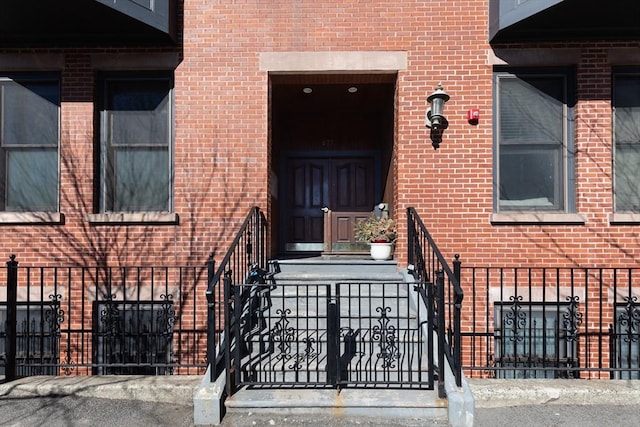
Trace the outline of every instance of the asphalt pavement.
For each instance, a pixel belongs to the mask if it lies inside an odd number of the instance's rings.
[[[115,426],[119,427],[193,426],[193,409],[190,399],[200,377],[169,377],[32,377],[0,385],[0,426]],[[640,381],[588,381],[584,380],[512,381],[487,380],[469,382],[476,399],[475,427],[505,427],[517,426],[538,427],[563,426],[567,427],[640,426]],[[334,427],[343,426],[387,427],[392,426],[448,426],[446,420],[429,420],[416,418],[392,419],[360,417],[343,417],[335,415],[307,415],[244,413],[229,413],[224,417],[222,425],[227,427],[284,426]]]

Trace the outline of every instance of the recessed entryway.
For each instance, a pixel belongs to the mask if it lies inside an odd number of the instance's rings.
[[[354,214],[371,212],[375,204],[383,201],[392,202],[392,151],[394,139],[394,105],[396,74],[327,74],[271,75],[271,116],[272,175],[278,183],[278,190],[273,192],[272,216],[279,253],[321,253],[326,246],[326,239],[335,239],[334,251],[357,252],[358,246],[353,244],[353,238],[345,235],[345,230],[352,231],[344,223],[335,230],[343,235],[325,236],[326,210]]]

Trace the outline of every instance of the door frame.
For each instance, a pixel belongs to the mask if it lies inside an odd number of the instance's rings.
[[[286,171],[289,158],[299,158],[316,159],[320,158],[335,159],[342,159],[364,157],[372,157],[374,161],[374,178],[373,186],[374,200],[381,200],[382,196],[381,167],[381,152],[378,150],[347,150],[341,151],[337,150],[323,151],[313,150],[309,151],[301,150],[288,150],[281,153],[279,173],[281,182],[279,184],[278,194],[279,214],[278,250],[281,254],[295,252],[303,253],[308,252],[322,252],[313,250],[287,251],[285,246],[286,244],[286,215],[287,211],[286,200],[287,200],[286,193],[288,186],[288,175]],[[371,206],[372,211],[375,206]]]

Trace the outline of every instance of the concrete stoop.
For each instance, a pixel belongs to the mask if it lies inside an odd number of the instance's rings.
[[[225,398],[224,391],[224,375],[219,376],[215,383],[204,380],[194,398],[194,424],[220,424],[224,413],[253,414],[304,415],[320,414],[333,417],[340,416],[350,417],[361,416],[383,418],[387,420],[417,419],[424,420],[442,420],[453,426],[472,426],[474,414],[473,399],[465,383],[461,389],[451,384],[452,374],[449,369],[445,376],[448,399],[439,399],[437,391],[431,390],[376,388],[347,388],[343,389],[290,387],[286,388],[260,387],[244,388]],[[406,271],[400,272],[396,261],[377,261],[352,259],[326,259],[279,260],[280,272],[275,275],[276,285],[296,285],[291,287],[279,286],[271,292],[272,312],[281,304],[284,308],[285,299],[305,295],[305,285],[345,283],[355,284],[354,295],[367,301],[363,307],[380,305],[395,294],[416,299],[413,293],[407,291],[407,287],[398,286],[393,283],[409,283],[413,281]],[[307,320],[321,318],[324,307],[307,307],[303,297],[291,310],[291,318],[298,316]],[[418,303],[414,300],[411,307],[392,314],[406,322],[395,327],[409,327],[408,322],[416,322],[416,315],[411,312]],[[411,337],[402,336],[400,342],[404,345],[417,345]],[[349,315],[358,320],[359,309],[349,307]],[[375,353],[375,346],[369,345],[363,359]],[[359,288],[356,284],[361,282],[377,284],[372,287]],[[311,327],[321,331],[324,325],[319,319]],[[352,285],[340,289],[347,294]],[[315,292],[325,292],[321,289],[310,288]],[[355,329],[361,325],[355,320]],[[321,366],[316,372],[325,372]],[[367,308],[364,317],[370,316]],[[319,336],[315,338],[317,342],[322,341]],[[268,363],[260,366],[272,366]]]
[[[311,414],[318,414],[338,416],[355,416],[382,417],[390,419],[415,418],[448,420],[448,406],[446,400],[437,398],[437,393],[433,391],[415,390],[344,389],[340,391],[333,389],[243,389],[226,399],[225,405],[228,413],[250,413],[306,415]]]

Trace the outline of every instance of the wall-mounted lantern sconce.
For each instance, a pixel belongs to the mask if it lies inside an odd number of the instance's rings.
[[[434,92],[426,99],[430,106],[427,110],[426,117],[426,126],[433,129],[446,129],[448,126],[448,122],[444,114],[444,104],[451,98],[443,89],[441,83],[439,83]]]
[[[430,136],[432,140],[432,144],[436,150],[437,149],[442,139],[442,131],[448,128],[448,122],[444,114],[444,104],[451,98],[443,89],[441,83],[438,83],[433,93],[427,97],[427,101],[430,105],[426,113],[426,119],[425,126],[431,129]]]

